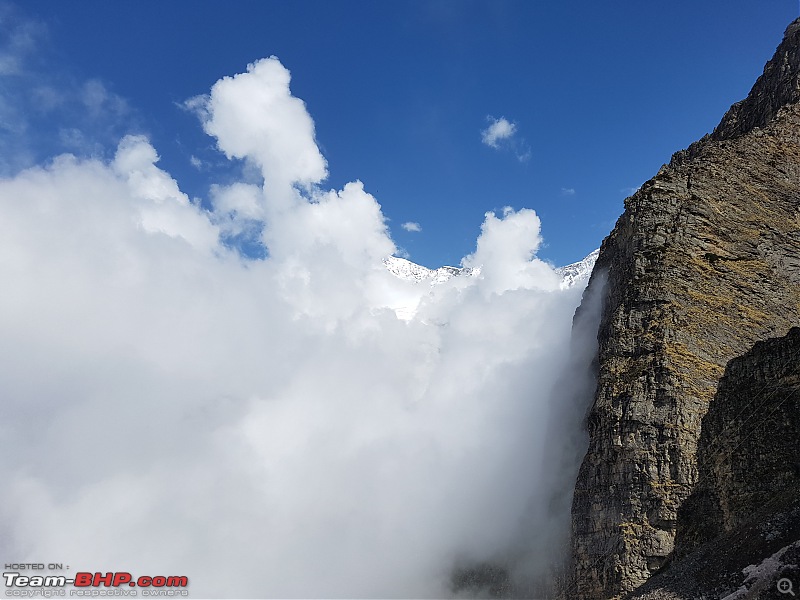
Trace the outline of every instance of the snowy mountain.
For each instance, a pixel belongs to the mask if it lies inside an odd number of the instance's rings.
[[[473,277],[480,274],[480,268],[464,268],[445,266],[435,269],[430,269],[402,258],[391,256],[384,259],[384,264],[389,272],[402,280],[418,283],[426,282],[432,285],[440,284],[454,277]],[[587,282],[599,252],[599,248],[580,261],[554,269],[562,278],[561,288],[565,289]]]
[[[588,281],[599,253],[599,249],[592,252],[582,260],[562,267],[556,268],[556,272],[562,277],[562,281],[561,285],[562,289],[570,288],[580,283],[584,284]]]
[[[442,283],[454,277],[461,276],[476,276],[480,273],[480,269],[465,268],[461,268],[449,266],[445,266],[435,269],[430,269],[402,258],[391,256],[383,260],[387,269],[394,275],[400,279],[407,281],[420,282],[427,281],[432,285]]]

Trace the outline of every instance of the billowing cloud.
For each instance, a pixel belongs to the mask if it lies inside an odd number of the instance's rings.
[[[0,180],[0,356],[5,374],[0,383],[4,412],[0,427],[4,500],[0,508],[0,550],[13,561],[60,560],[76,569],[189,576],[191,597],[441,597],[450,595],[453,567],[488,562],[506,565],[515,584],[545,571],[552,551],[553,496],[574,473],[544,451],[560,425],[550,423],[553,409],[565,410],[559,375],[569,353],[571,319],[582,290],[561,290],[554,269],[535,257],[541,242],[539,217],[530,209],[487,214],[475,250],[462,264],[481,268],[479,277],[454,277],[434,289],[394,278],[381,264],[396,249],[377,200],[357,180],[337,189],[322,189],[327,166],[314,141],[314,124],[302,101],[290,95],[288,71],[274,58],[254,62],[244,73],[218,80],[209,94],[191,102],[223,154],[258,166],[264,180],[219,183],[209,190],[209,211],[189,199],[171,175],[159,167],[157,150],[142,136],[123,137],[111,161],[64,156]],[[242,257],[224,239],[249,227],[267,249],[263,260]],[[398,299],[416,298],[416,316],[404,322],[392,310]]]
[[[289,88],[290,72],[274,57],[248,64],[247,72],[222,79],[213,86],[210,95],[197,97],[187,102],[187,106],[195,110],[202,118],[205,131],[217,139],[218,148],[229,158],[248,159],[261,168],[265,181],[270,188],[280,190],[293,183],[308,185],[318,183],[327,177],[326,163],[315,142],[314,124],[302,100],[292,96]]]
[[[551,267],[535,257],[536,252],[541,244],[540,227],[540,220],[533,210],[523,209],[517,212],[507,206],[503,211],[503,218],[498,218],[494,212],[486,213],[475,252],[463,259],[462,264],[467,267],[481,267],[487,290],[496,293],[509,289],[509,282],[514,282],[514,289],[532,289],[553,290],[559,287],[560,280]]]
[[[422,229],[420,224],[416,222],[405,222],[400,226],[405,230],[409,232],[421,232]]]
[[[517,128],[516,124],[509,121],[504,117],[497,119],[488,115],[487,120],[491,123],[488,127],[481,131],[482,142],[486,145],[495,149],[499,148],[500,142],[504,140],[508,140],[512,138],[516,132]]]

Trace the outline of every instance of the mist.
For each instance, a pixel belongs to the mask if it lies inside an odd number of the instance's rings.
[[[597,322],[572,340],[572,320],[583,291],[580,286],[562,289],[558,273],[535,255],[543,243],[539,217],[530,208],[487,213],[473,251],[461,265],[481,268],[477,277],[456,277],[434,288],[396,279],[381,262],[397,251],[377,199],[357,180],[337,189],[326,189],[327,164],[316,143],[313,120],[302,101],[291,94],[289,73],[275,57],[254,62],[245,72],[219,80],[208,93],[185,102],[225,158],[245,162],[248,177],[211,186],[205,203],[189,198],[171,175],[158,167],[158,150],[143,136],[124,136],[111,160],[63,156],[0,180],[0,397],[3,403],[0,438],[4,500],[0,506],[0,549],[6,562],[61,562],[74,571],[128,571],[136,575],[187,575],[191,597],[452,597],[452,570],[463,565],[504,563],[513,581],[534,579],[551,568],[550,544],[564,545],[566,513],[581,447],[580,421],[591,391],[576,369],[588,374]],[[244,256],[230,240],[244,237],[264,245],[265,258]],[[417,307],[410,318],[400,319],[395,310],[399,298]],[[578,387],[565,385],[565,372],[582,381]]]

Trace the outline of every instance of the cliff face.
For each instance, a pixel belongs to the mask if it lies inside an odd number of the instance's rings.
[[[635,589],[663,564],[674,548],[679,507],[686,501],[698,477],[696,455],[701,423],[727,362],[763,339],[784,334],[800,317],[800,20],[787,29],[786,36],[747,99],[733,106],[714,133],[680,153],[626,202],[626,210],[602,246],[594,271],[607,273],[608,281],[599,332],[599,373],[594,401],[588,416],[590,446],[578,474],[572,509],[572,579],[567,593],[584,598],[609,598]]]
[[[698,450],[698,484],[679,514],[676,556],[686,555],[700,545],[751,522],[757,513],[777,514],[800,498],[800,379],[800,328],[795,327],[784,337],[758,343],[746,354],[730,362],[719,384],[717,394],[704,418]],[[778,537],[784,531],[777,531],[773,537]]]
[[[725,597],[733,594],[737,599],[781,597],[775,585],[781,577],[800,582],[800,402],[800,328],[793,328],[787,336],[757,343],[749,352],[729,363],[703,422],[698,449],[698,483],[679,511],[674,560],[663,572],[650,579],[634,596],[645,598],[670,598]]]

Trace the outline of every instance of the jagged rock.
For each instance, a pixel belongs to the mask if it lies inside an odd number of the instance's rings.
[[[566,597],[610,598],[635,589],[660,568],[673,550],[679,509],[697,482],[696,453],[701,424],[727,362],[750,348],[757,341],[783,334],[800,321],[800,103],[800,19],[788,28],[784,40],[747,99],[733,106],[714,133],[679,153],[626,202],[625,212],[601,247],[593,277],[602,272],[609,279],[598,336],[599,345],[597,390],[588,416],[589,448],[579,472],[574,495],[572,517],[572,580],[563,592]]]
[[[746,354],[729,362],[715,396],[703,421],[698,450],[698,481],[695,489],[679,511],[673,563],[636,591],[632,597],[654,599],[661,597],[688,599],[702,596],[733,599],[778,597],[777,582],[784,577],[800,585],[800,426],[800,328],[793,328],[787,336],[758,343]]]
[[[712,139],[720,140],[738,137],[758,127],[763,127],[774,118],[782,107],[800,102],[800,86],[798,86],[798,77],[797,66],[800,62],[800,21],[794,21],[786,30],[783,42],[772,59],[766,64],[763,75],[758,78],[747,98],[739,103],[734,104],[711,135]]]

